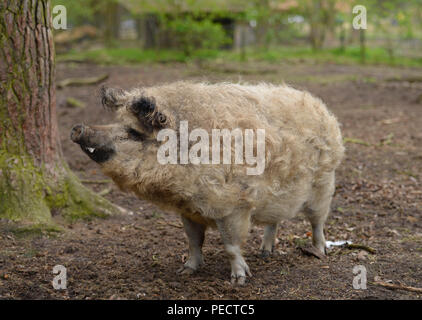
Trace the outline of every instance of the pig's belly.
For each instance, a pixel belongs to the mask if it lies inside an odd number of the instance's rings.
[[[290,219],[296,216],[303,208],[305,204],[309,198],[309,193],[302,190],[297,190],[297,192],[293,192],[284,194],[279,196],[273,195],[267,197],[265,202],[260,204],[252,213],[252,222],[259,224],[272,224],[280,222],[281,220]]]
[[[282,203],[278,202],[268,203],[265,207],[261,208],[257,208],[252,214],[252,222],[258,224],[272,224],[277,223],[285,219],[290,219],[296,216],[300,211],[303,207],[305,201],[295,201],[292,203]]]
[[[296,216],[303,208],[306,203],[309,199],[311,191],[311,184],[306,180],[297,183],[284,189],[289,191],[269,191],[262,194],[259,202],[251,203],[249,204],[254,207],[251,211],[250,207],[244,210],[250,211],[251,215],[251,222],[254,224],[272,224],[280,222],[282,220],[290,219]],[[194,209],[194,206],[186,206],[183,210],[179,210],[179,213],[198,223],[212,227],[217,226],[214,219],[203,215]],[[243,209],[234,209],[238,212]]]
[[[197,223],[208,226],[212,227],[216,227],[216,225],[215,220],[203,216],[199,213],[197,212],[191,213],[193,212],[183,212],[182,215]]]
[[[300,211],[303,207],[307,199],[300,198],[290,199],[288,202],[286,199],[274,198],[273,201],[268,202],[264,205],[255,209],[251,213],[251,223],[261,225],[272,224],[277,223],[285,219],[289,219],[295,217]],[[186,217],[198,223],[211,227],[216,227],[215,220],[210,218],[205,217],[197,212],[193,213],[184,211],[183,215]]]

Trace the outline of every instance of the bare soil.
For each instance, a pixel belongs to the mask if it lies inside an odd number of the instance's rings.
[[[209,65],[164,64],[132,66],[103,66],[79,64],[61,64],[57,66],[59,78],[97,76],[107,72],[110,76],[106,84],[128,88],[184,79],[215,81],[234,81],[287,83],[321,97],[341,122],[343,134],[346,139],[347,155],[337,174],[336,190],[331,213],[326,225],[326,239],[332,241],[347,240],[374,248],[375,254],[358,249],[335,248],[322,260],[305,254],[298,248],[310,242],[310,225],[302,215],[290,221],[283,221],[278,232],[279,242],[272,257],[263,261],[258,254],[262,228],[253,227],[245,247],[245,257],[253,274],[245,286],[231,286],[230,281],[230,268],[217,230],[208,230],[204,247],[205,266],[193,276],[175,274],[187,256],[187,241],[178,216],[161,211],[152,205],[120,191],[111,183],[87,183],[97,192],[111,188],[106,197],[111,201],[130,210],[132,214],[88,221],[63,222],[64,231],[54,236],[47,234],[24,235],[10,231],[8,222],[0,221],[0,299],[421,299],[422,294],[401,290],[391,290],[374,284],[374,278],[414,287],[422,287],[422,129],[422,83],[401,81],[400,77],[420,76],[422,70],[414,69],[363,66],[283,64],[219,64]],[[56,93],[63,151],[72,170],[84,181],[106,179],[95,164],[69,139],[70,128],[76,123],[97,124],[113,122],[113,115],[100,108],[99,85],[63,88]],[[59,263],[67,268],[67,290],[55,290],[52,285],[53,267]],[[367,270],[367,290],[357,290],[352,287],[355,265],[363,265]],[[65,100],[70,97],[86,102],[86,108],[68,107]]]

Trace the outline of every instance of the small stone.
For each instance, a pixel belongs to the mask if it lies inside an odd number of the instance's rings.
[[[367,259],[367,257],[368,253],[366,251],[362,250],[358,253],[357,258],[358,260],[362,261]]]

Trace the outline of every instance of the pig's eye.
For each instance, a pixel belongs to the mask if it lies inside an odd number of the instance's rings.
[[[159,112],[156,115],[156,121],[159,127],[160,126],[161,126],[165,124],[167,120],[166,116],[163,114]]]
[[[128,139],[138,141],[142,141],[146,139],[146,136],[142,133],[132,128],[127,128],[128,138]]]
[[[133,102],[131,106],[131,110],[136,114],[141,116],[145,116],[149,114],[152,114],[155,109],[155,102],[153,99],[145,97],[141,97],[141,98]]]

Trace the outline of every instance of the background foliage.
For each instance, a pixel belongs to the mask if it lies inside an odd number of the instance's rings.
[[[92,59],[97,52],[105,63],[150,61],[155,58],[160,61],[219,58],[230,59],[265,59],[273,61],[279,59],[308,58],[310,49],[315,59],[322,60],[400,65],[422,65],[422,0],[403,1],[399,0],[259,0],[155,0],[67,0],[64,4],[67,8],[69,29],[61,32],[67,35],[76,34],[76,36],[64,36],[57,32],[57,47],[62,59],[86,59],[101,62],[99,58]],[[352,29],[352,7],[359,4],[367,8],[368,29],[364,31]],[[97,32],[95,37],[79,30],[88,25],[94,27]],[[53,0],[53,5],[64,3],[60,0]]]

